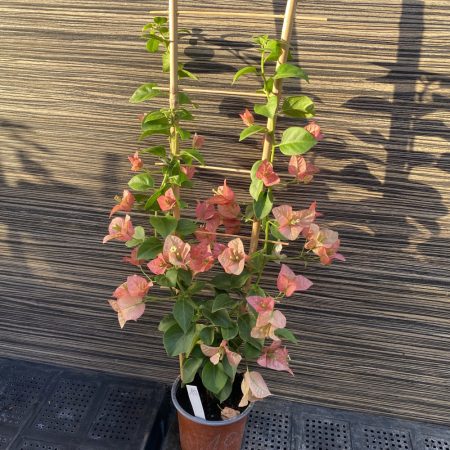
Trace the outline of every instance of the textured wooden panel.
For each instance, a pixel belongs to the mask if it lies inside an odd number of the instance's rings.
[[[267,373],[275,393],[308,402],[403,416],[450,424],[448,393],[450,388],[449,217],[450,63],[449,59],[450,19],[447,1],[396,0],[371,2],[359,0],[304,0],[298,8],[302,14],[328,17],[328,23],[297,20],[295,43],[300,62],[309,72],[313,83],[300,88],[317,100],[320,120],[328,136],[314,152],[314,161],[323,169],[315,184],[284,193],[283,199],[297,198],[302,207],[315,198],[329,223],[341,233],[348,263],[306,272],[315,283],[313,290],[286,303],[290,323],[302,340],[291,351],[296,378]],[[127,99],[137,84],[150,80],[156,61],[145,52],[138,35],[149,8],[163,8],[166,2],[79,0],[2,0],[0,7],[0,147],[1,151],[0,278],[0,354],[88,367],[170,381],[176,374],[176,360],[166,359],[155,325],[166,305],[150,308],[144,319],[120,332],[105,300],[131,270],[119,261],[124,252],[119,245],[102,246],[113,196],[126,185],[127,155],[136,149],[137,117],[143,108],[129,105]],[[186,18],[183,24],[195,28],[193,37],[183,46],[184,57],[209,88],[228,89],[233,70],[254,57],[248,42],[253,35],[280,31],[281,21]],[[208,137],[208,162],[247,169],[259,154],[258,143],[237,144],[240,124],[236,113],[249,103],[237,96],[197,96],[203,111],[197,121],[198,131]],[[220,182],[221,174],[202,172],[191,199]],[[284,1],[251,1],[253,10],[282,12]],[[244,178],[238,176],[228,179],[243,201],[247,198]],[[207,6],[227,11],[231,3],[213,0]],[[249,2],[234,0],[232,10],[244,10]],[[199,9],[199,2],[182,1],[182,7]],[[299,89],[290,80],[285,89]],[[238,89],[251,88],[247,80]]]

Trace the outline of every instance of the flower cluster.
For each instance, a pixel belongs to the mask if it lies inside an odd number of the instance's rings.
[[[284,43],[261,35],[256,41],[262,55],[260,67],[249,66],[236,72],[233,83],[244,75],[257,75],[260,80],[260,91],[266,95],[266,103],[253,106],[255,113],[268,119],[266,126],[258,124],[258,120],[248,108],[240,115],[245,127],[239,136],[241,141],[260,132],[264,137],[264,145],[270,148],[252,167],[249,192],[252,201],[241,208],[236,194],[226,180],[212,194],[196,204],[190,216],[196,219],[180,218],[180,211],[189,207],[179,194],[182,189],[192,187],[196,164],[204,165],[201,150],[205,143],[205,137],[186,131],[182,122],[194,119],[188,106],[194,104],[184,92],[179,107],[146,112],[140,118],[143,139],[157,135],[169,136],[170,149],[181,139],[180,148],[174,153],[162,145],[141,149],[128,157],[133,175],[122,195],[110,212],[110,217],[121,212],[125,215],[112,218],[104,243],[113,240],[123,242],[132,252],[123,261],[134,266],[140,275],[132,275],[114,291],[110,305],[117,313],[120,326],[143,315],[147,304],[163,300],[160,294],[148,295],[150,289],[159,286],[169,293],[165,298],[173,303],[173,310],[162,319],[159,326],[168,356],[181,356],[180,372],[183,384],[191,382],[197,374],[206,388],[221,402],[230,396],[238,368],[244,361],[247,367],[241,382],[242,397],[238,407],[244,407],[250,402],[266,397],[270,392],[261,374],[247,368],[250,361],[261,367],[293,374],[285,341],[296,342],[283,312],[284,300],[310,289],[313,284],[309,278],[292,270],[291,261],[299,271],[315,262],[328,266],[335,260],[343,261],[338,233],[318,224],[319,213],[314,202],[304,209],[276,201],[276,190],[294,189],[302,183],[310,183],[320,170],[303,156],[324,137],[319,125],[313,120],[315,104],[306,96],[285,97],[280,108],[275,88],[282,78],[308,78],[301,68],[288,63],[279,64],[270,77],[265,65],[280,58]],[[147,48],[157,51],[160,47],[166,55],[169,46],[164,18],[157,18],[144,31],[149,31]],[[286,129],[278,143],[273,123],[278,114],[305,120],[306,124]],[[162,93],[155,83],[147,83],[136,90],[130,100],[138,104]],[[133,210],[149,214],[150,229],[133,225],[130,215]],[[263,290],[259,281],[274,272],[278,273],[271,289]],[[159,159],[158,164],[144,164],[144,155]],[[178,77],[192,77],[181,64]],[[275,160],[275,156],[289,156],[287,161]],[[154,174],[163,180],[157,185]]]

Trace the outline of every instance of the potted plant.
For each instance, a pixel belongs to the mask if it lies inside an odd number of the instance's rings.
[[[169,142],[141,149],[130,156],[131,170],[135,172],[110,214],[125,213],[112,219],[105,241],[123,241],[132,252],[125,260],[136,267],[137,274],[130,275],[114,292],[110,305],[117,312],[120,326],[142,316],[148,303],[167,301],[173,304],[172,312],[162,318],[159,325],[167,355],[179,358],[180,376],[172,387],[172,399],[178,411],[182,450],[201,449],[205,442],[214,442],[217,449],[239,450],[248,413],[253,402],[271,394],[258,367],[291,373],[285,341],[296,342],[294,335],[286,326],[287,320],[278,306],[296,293],[309,289],[313,283],[304,276],[293,272],[288,264],[293,261],[309,264],[317,262],[327,265],[336,259],[341,260],[338,234],[318,224],[315,201],[303,210],[291,205],[277,203],[276,191],[287,186],[310,182],[318,169],[303,157],[323,137],[319,127],[312,119],[315,113],[313,101],[305,95],[287,96],[281,104],[281,81],[286,78],[298,78],[308,81],[306,73],[299,67],[287,62],[288,50],[286,41],[260,36],[255,39],[256,50],[260,53],[260,66],[246,66],[235,74],[233,84],[243,76],[254,76],[260,83],[258,91],[265,95],[265,103],[254,105],[254,113],[268,120],[266,124],[258,124],[249,109],[240,114],[245,126],[240,135],[240,141],[257,134],[264,136],[263,154],[249,171],[250,202],[245,208],[239,205],[233,190],[226,180],[211,194],[195,205],[187,205],[179,191],[192,187],[196,164],[205,164],[201,151],[205,138],[187,131],[184,124],[192,119],[195,105],[185,92],[179,92],[169,107],[150,111],[141,117],[141,139],[161,135]],[[149,52],[162,51],[164,73],[176,62],[178,77],[196,78],[172,57],[170,50],[171,37],[166,18],[156,17],[143,30]],[[153,83],[146,83],[135,91],[130,101],[136,103],[167,95]],[[275,120],[280,116],[293,117],[307,123],[285,129],[279,140]],[[131,210],[147,214],[150,227],[132,223]],[[260,283],[264,275],[270,277],[276,271],[273,289],[263,290]],[[274,169],[275,157],[277,166],[287,173],[282,179]],[[156,292],[158,285],[164,294]],[[186,211],[181,219],[180,210]]]

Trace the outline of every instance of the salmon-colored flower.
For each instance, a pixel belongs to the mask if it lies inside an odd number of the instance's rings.
[[[139,171],[143,166],[143,162],[139,155],[138,151],[136,151],[133,156],[128,156],[128,158],[131,164],[131,170],[134,171]]]
[[[195,231],[195,235],[196,239],[202,243],[205,243],[210,244],[214,243],[216,239],[216,235],[214,231],[210,231],[205,227],[207,226],[201,226]]]
[[[176,205],[177,201],[172,188],[169,188],[165,193],[157,198],[157,201],[162,211],[170,211]]]
[[[195,133],[192,140],[192,147],[196,149],[200,149],[204,144],[205,140],[205,137],[196,133]]]
[[[144,314],[145,307],[144,298],[153,283],[140,276],[132,275],[127,278],[127,282],[118,287],[112,295],[118,300],[109,300],[110,305],[118,314],[118,318],[120,326],[122,329],[128,320],[136,320]]]
[[[242,358],[242,356],[235,352],[231,351],[228,347],[228,341],[224,340],[223,339],[219,347],[210,346],[203,344],[200,345],[202,351],[204,355],[209,357],[212,364],[217,365],[224,355],[226,355],[228,361],[231,366],[236,367],[238,366]]]
[[[138,121],[142,123],[146,115],[145,113],[142,113],[137,116]]]
[[[126,214],[125,218],[119,217],[114,218],[111,222],[109,226],[109,234],[103,238],[103,244],[114,239],[125,242],[132,239],[134,232],[134,228],[132,224],[130,216]]]
[[[316,217],[315,203],[312,203],[309,209],[294,212],[291,206],[287,205],[283,205],[273,208],[272,212],[278,223],[278,230],[283,236],[289,240],[293,240],[297,239],[301,232],[312,224]]]
[[[166,271],[172,267],[172,265],[168,262],[163,254],[164,253],[159,253],[156,258],[150,261],[147,265],[148,269],[153,273],[157,275],[161,275],[165,273]]]
[[[309,228],[307,236],[307,241],[304,247],[311,250],[317,255],[318,255],[322,264],[327,265],[331,264],[332,260],[336,259],[341,261],[345,261],[345,257],[341,254],[337,252],[339,250],[340,244],[338,233],[329,229],[324,228],[320,229],[318,225],[312,224]]]
[[[273,310],[275,311],[261,313],[258,315],[257,320],[255,326],[251,331],[251,336],[255,338],[260,339],[270,338],[276,341],[280,340],[278,336],[275,335],[275,330],[285,328],[286,324],[286,317],[278,310]]]
[[[303,156],[297,155],[293,155],[290,159],[288,169],[289,174],[293,175],[297,180],[306,184],[312,181],[315,174],[319,172],[319,169],[311,163],[308,163]]]
[[[190,255],[191,259],[189,263],[189,268],[193,271],[194,275],[207,271],[211,269],[214,263],[214,258],[213,254],[211,250],[211,246],[206,242],[202,242],[198,244],[191,246]]]
[[[183,269],[187,269],[187,265],[190,261],[190,250],[191,248],[189,244],[184,242],[178,237],[174,235],[170,235],[166,237],[163,248],[163,254],[165,259],[172,265]]]
[[[217,190],[213,191],[215,195],[206,201],[210,204],[225,205],[235,202],[235,195],[231,188],[227,186],[226,180],[224,180],[223,186],[219,186]]]
[[[218,205],[218,211],[220,215],[224,218],[230,219],[234,219],[236,218],[240,215],[241,209],[240,211],[240,207],[236,202],[232,202],[224,205]]]
[[[321,131],[320,126],[314,121],[310,121],[304,128],[311,134],[312,134],[314,138],[318,141],[322,140],[324,137],[324,136]]]
[[[244,112],[245,113],[240,114],[240,116],[244,124],[248,127],[254,124],[254,117],[252,113],[246,108]]]
[[[240,238],[236,238],[229,242],[227,248],[217,257],[220,263],[224,269],[226,273],[231,274],[237,275],[241,274],[244,269],[246,257],[242,240]]]
[[[142,264],[146,261],[143,259],[138,259],[137,256],[138,251],[138,247],[135,247],[131,252],[130,256],[127,256],[123,257],[123,261],[130,264],[137,266],[143,265]]]
[[[120,202],[120,203],[113,207],[110,213],[110,217],[114,214],[119,211],[124,211],[128,212],[131,211],[135,201],[135,199],[133,195],[130,191],[124,189],[122,198]]]
[[[274,172],[272,164],[267,160],[263,160],[259,166],[256,172],[256,178],[262,180],[265,186],[269,187],[280,183],[280,179],[278,175]]]
[[[218,257],[227,247],[227,246],[221,243],[215,242],[214,241],[213,248],[213,254],[214,258],[218,258]]]
[[[205,222],[211,219],[212,219],[216,212],[214,205],[210,203],[206,202],[197,202],[197,205],[195,210],[196,218],[200,221]]]
[[[189,165],[182,165],[181,167],[180,165],[181,172],[185,174],[188,180],[191,180],[193,177],[195,173],[195,166]]]
[[[268,347],[264,347],[262,355],[258,358],[257,362],[260,366],[268,368],[279,371],[286,371],[293,375],[294,375],[288,364],[289,357],[286,347],[281,348],[281,341],[275,341]]]
[[[254,308],[257,313],[271,313],[274,309],[275,304],[275,300],[271,297],[251,296],[247,297],[247,302]]]
[[[305,277],[301,275],[297,275],[286,265],[282,264],[281,269],[278,276],[277,283],[278,290],[283,293],[289,298],[294,292],[299,291],[304,291],[310,288],[313,284],[310,280]]]
[[[236,218],[224,218],[223,217],[222,222],[225,228],[225,232],[229,234],[235,234],[239,233],[241,227],[241,223],[240,219]]]
[[[265,398],[271,394],[262,376],[258,372],[254,371],[247,371],[244,375],[241,385],[243,396],[238,406],[241,407],[247,406],[249,402],[253,402]]]

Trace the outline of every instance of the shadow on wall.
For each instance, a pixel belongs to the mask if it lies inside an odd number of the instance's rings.
[[[443,121],[430,119],[426,116],[441,110],[448,110],[450,99],[435,92],[437,88],[450,87],[450,78],[420,70],[420,64],[424,27],[424,0],[403,0],[396,63],[374,63],[390,71],[386,76],[369,80],[375,83],[386,83],[393,86],[393,99],[364,96],[353,98],[343,106],[351,110],[367,113],[378,112],[385,114],[390,121],[390,128],[385,130],[373,129],[367,132],[351,127],[350,132],[363,143],[373,146],[382,146],[386,153],[385,161],[374,156],[352,150],[352,160],[339,171],[324,170],[323,179],[330,175],[333,179],[348,183],[350,179],[353,188],[371,191],[375,200],[352,200],[353,219],[357,223],[366,223],[361,230],[342,230],[344,235],[351,231],[353,242],[363,239],[365,247],[384,245],[395,245],[397,250],[410,250],[418,257],[430,255],[430,243],[437,255],[442,242],[439,220],[449,213],[438,190],[430,185],[431,175],[428,171],[431,167],[449,171],[450,153],[437,154],[430,148],[418,151],[415,139],[429,136],[450,141],[450,129]],[[185,54],[193,59],[189,68],[198,73],[231,73],[244,65],[259,63],[251,54],[254,45],[244,43],[237,44],[232,38],[239,36],[228,34],[217,40],[205,38],[201,29],[196,29]],[[346,143],[338,139],[329,138],[322,143],[320,152],[322,156],[344,160],[349,159],[349,152],[345,152]],[[219,105],[219,114],[236,119],[237,112],[252,105],[252,101],[236,97],[225,97]],[[213,63],[214,47],[225,49],[237,61],[236,67]],[[348,222],[348,207],[336,208],[332,217],[337,221]],[[369,169],[370,164],[383,165],[385,172],[384,181],[377,178]],[[321,186],[319,195],[331,197],[330,187]],[[274,1],[273,13],[280,13],[279,2]],[[258,148],[259,141],[248,139],[247,143]],[[294,121],[283,119],[283,126],[295,125]],[[281,21],[276,21],[277,35],[281,32]],[[422,169],[424,173],[422,180],[416,175]],[[315,103],[321,103],[320,97],[314,97]],[[246,168],[249,162],[240,161]],[[210,49],[205,54],[204,46]],[[414,243],[409,239],[414,235]],[[297,92],[302,90],[296,85]],[[418,243],[418,234],[422,241]]]
[[[352,178],[356,173],[363,186],[367,186],[367,179],[372,181],[373,189],[381,194],[381,199],[358,206],[354,209],[370,208],[373,228],[381,230],[377,235],[377,242],[391,243],[399,250],[406,250],[410,244],[410,237],[420,233],[425,239],[414,248],[415,254],[425,256],[433,252],[439,256],[441,244],[439,220],[448,213],[438,189],[416,179],[421,178],[425,180],[428,168],[437,168],[449,172],[450,153],[436,154],[431,143],[425,151],[416,149],[416,138],[433,137],[450,141],[450,130],[443,121],[427,119],[427,115],[440,110],[448,110],[450,99],[432,92],[437,87],[442,88],[450,86],[450,78],[423,71],[420,67],[421,52],[424,28],[424,2],[420,0],[403,0],[397,56],[397,61],[393,63],[375,63],[389,71],[385,77],[369,80],[376,83],[387,83],[393,85],[393,97],[392,101],[376,97],[355,97],[344,105],[349,109],[369,113],[373,111],[385,114],[390,118],[390,129],[381,131],[374,129],[367,133],[355,128],[351,130],[352,134],[364,143],[371,145],[382,145],[386,152],[385,177],[383,183],[373,178],[365,161],[366,156],[361,153],[359,162],[347,165],[339,174],[345,178]],[[423,173],[422,177],[415,176],[421,168]],[[428,173],[428,180],[433,176]],[[333,155],[338,155],[343,153],[337,152]]]

